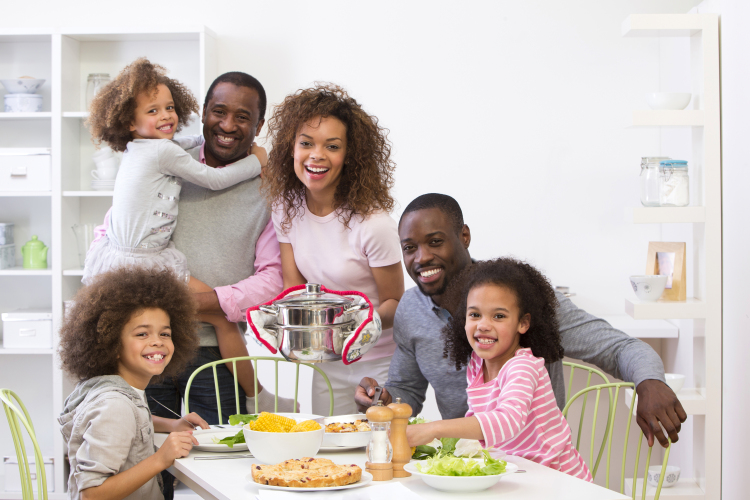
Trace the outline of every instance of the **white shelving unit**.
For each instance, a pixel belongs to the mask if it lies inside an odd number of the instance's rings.
[[[54,458],[54,490],[49,499],[66,499],[67,472],[64,445],[56,420],[72,385],[63,375],[55,354],[64,301],[70,299],[80,287],[81,271],[76,241],[71,226],[77,223],[100,223],[111,204],[112,192],[90,190],[90,172],[94,165],[90,155],[95,151],[88,132],[84,127],[86,82],[88,73],[108,73],[113,77],[127,64],[142,56],[166,67],[170,75],[188,86],[201,103],[210,84],[217,75],[215,34],[205,27],[118,28],[86,29],[66,28],[47,30],[0,30],[0,75],[28,75],[47,80],[40,91],[44,99],[43,111],[38,113],[0,113],[0,147],[51,147],[52,190],[44,192],[9,192],[0,190],[0,214],[15,224],[16,258],[20,265],[20,247],[35,233],[49,248],[47,270],[26,270],[20,267],[0,271],[0,312],[23,308],[52,308],[54,336],[52,349],[0,349],[0,386],[12,388],[20,395],[30,412],[44,455]],[[14,456],[13,446],[7,426],[0,425],[0,456]],[[4,492],[4,472],[0,468],[0,499],[21,498],[21,494]],[[199,120],[194,120],[184,133],[200,133]],[[34,376],[16,376],[21,370]]]
[[[651,14],[646,15],[632,15],[623,22],[622,31],[625,37],[686,37],[690,52],[691,78],[694,109],[679,111],[638,110],[633,112],[632,125],[652,127],[691,127],[692,159],[691,183],[697,183],[699,196],[693,199],[695,205],[682,208],[631,208],[627,211],[629,219],[638,224],[692,224],[692,241],[688,241],[692,285],[688,290],[688,300],[681,302],[661,301],[646,303],[625,299],[625,312],[636,320],[680,320],[686,331],[684,336],[681,327],[678,343],[672,346],[677,360],[669,360],[693,371],[678,396],[687,413],[692,416],[692,436],[686,436],[692,443],[692,470],[682,470],[680,482],[673,488],[662,490],[661,497],[678,499],[721,498],[722,383],[722,323],[721,154],[719,52],[719,25],[718,14]],[[632,479],[628,479],[627,494],[632,486]]]

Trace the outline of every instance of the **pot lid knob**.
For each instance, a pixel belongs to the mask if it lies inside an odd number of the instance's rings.
[[[321,285],[316,283],[307,283],[306,286],[305,294],[321,294]]]

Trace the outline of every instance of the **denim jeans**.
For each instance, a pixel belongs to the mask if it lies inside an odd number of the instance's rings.
[[[146,388],[146,395],[152,415],[168,418],[176,418],[175,415],[154,401],[154,399],[179,415],[182,415],[182,405],[188,380],[194,371],[204,364],[222,359],[218,347],[200,347],[196,356],[182,374],[174,378],[151,384]],[[189,396],[189,408],[191,412],[195,412],[211,425],[220,424],[216,401],[216,392],[212,368],[207,368],[201,372],[193,379]],[[230,415],[237,413],[236,408],[234,377],[224,364],[216,366],[217,376],[223,423],[227,423]],[[172,500],[174,494],[173,489],[174,477],[166,471],[162,471],[162,475],[164,482],[164,494],[165,500]],[[240,413],[246,413],[246,400],[244,390],[238,384],[237,391],[239,393]]]

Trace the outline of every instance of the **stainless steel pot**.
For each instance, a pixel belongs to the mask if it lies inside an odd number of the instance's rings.
[[[356,331],[356,325],[353,314],[370,306],[366,303],[356,303],[350,298],[334,294],[322,292],[319,284],[307,283],[305,292],[279,300],[270,305],[263,305],[258,308],[263,312],[276,317],[276,324],[266,325],[265,329],[274,332],[279,342],[279,350],[287,360],[314,363],[337,361],[341,360],[343,347],[349,335]]]

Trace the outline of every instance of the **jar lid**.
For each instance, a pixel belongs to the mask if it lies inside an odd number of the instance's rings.
[[[315,307],[346,306],[351,304],[353,300],[347,297],[335,294],[322,292],[320,284],[312,283],[307,283],[304,293],[293,295],[288,297],[274,302],[274,305],[286,307],[302,307],[306,308]]]
[[[394,417],[394,413],[392,409],[387,406],[384,406],[382,400],[379,400],[376,405],[369,407],[366,412],[366,417],[368,421],[375,422],[391,422]]]
[[[88,78],[99,78],[104,77],[108,78],[110,77],[109,73],[93,73],[88,75]]]
[[[663,168],[667,167],[674,169],[688,169],[688,162],[683,160],[669,160],[667,161],[660,161],[660,167]]]
[[[665,160],[669,160],[672,158],[668,157],[642,157],[642,160],[646,160],[648,162],[653,162]]]

